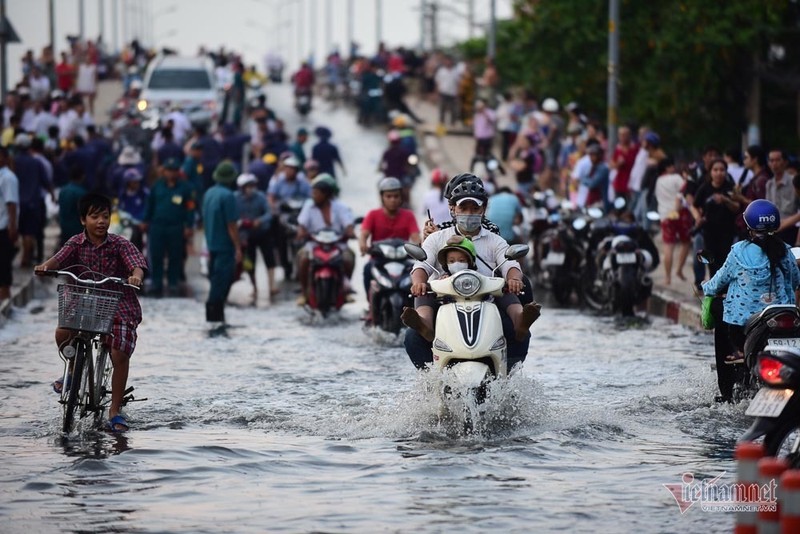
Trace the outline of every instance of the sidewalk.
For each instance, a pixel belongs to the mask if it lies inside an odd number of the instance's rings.
[[[423,138],[420,144],[426,149],[423,157],[427,159],[428,167],[441,167],[449,176],[467,171],[474,149],[474,141],[472,137],[464,134],[463,128],[454,128],[446,131],[438,126],[438,111],[435,105],[427,101],[411,98],[408,103],[412,109],[424,122],[419,128],[420,133]],[[674,277],[670,286],[665,285],[664,268],[660,266],[650,275],[654,282],[653,293],[649,303],[649,312],[654,315],[666,317],[675,322],[696,329],[700,328],[700,301],[694,294],[690,281],[682,281]],[[514,189],[514,178],[510,173],[506,176],[498,175],[496,179],[499,186],[508,186]],[[692,275],[691,254],[683,271],[689,279]],[[663,249],[660,234],[655,239],[663,258]]]

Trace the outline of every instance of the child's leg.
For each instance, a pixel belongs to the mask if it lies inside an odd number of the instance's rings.
[[[112,348],[111,353],[111,357],[113,365],[113,369],[111,383],[112,388],[111,401],[108,415],[110,419],[119,414],[127,385],[127,381],[129,370],[129,365],[130,355],[121,350]]]

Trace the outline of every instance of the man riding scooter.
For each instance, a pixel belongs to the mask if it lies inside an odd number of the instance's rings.
[[[342,241],[339,245],[343,255],[343,269],[347,284],[353,273],[355,256],[347,246],[345,241],[355,237],[351,209],[335,198],[338,192],[338,187],[335,181],[329,174],[323,173],[312,182],[311,198],[312,202],[306,202],[298,217],[298,227],[297,240],[306,241],[317,232],[329,227],[342,236]],[[309,242],[298,251],[298,280],[301,286],[302,293],[297,302],[301,306],[306,304],[308,297],[310,261],[313,243]]]
[[[420,234],[414,213],[410,210],[401,207],[402,203],[402,183],[395,177],[386,177],[381,180],[378,186],[382,207],[368,212],[363,221],[359,239],[359,247],[362,255],[368,255],[372,243],[394,238],[412,242],[416,244],[420,243]],[[365,293],[369,300],[372,275],[373,260],[371,259],[364,264],[363,274]],[[366,319],[371,322],[371,316]]]
[[[524,360],[527,355],[530,336],[529,329],[540,313],[540,306],[533,302],[522,305],[518,296],[524,289],[523,275],[516,261],[505,261],[505,253],[509,246],[505,240],[482,225],[488,197],[481,181],[473,175],[463,174],[451,179],[457,183],[449,192],[449,204],[454,225],[434,232],[427,237],[422,245],[431,263],[417,262],[412,273],[411,293],[415,296],[415,308],[406,308],[403,313],[403,322],[410,328],[405,339],[406,351],[416,368],[422,368],[432,361],[433,327],[436,309],[435,298],[427,295],[427,282],[431,274],[443,272],[442,266],[434,259],[452,236],[459,235],[471,239],[476,250],[477,270],[487,276],[493,276],[494,269],[502,263],[500,271],[507,282],[508,293],[496,301],[503,323],[503,329],[508,345],[508,369]]]

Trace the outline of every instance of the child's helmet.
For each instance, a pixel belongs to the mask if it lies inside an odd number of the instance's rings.
[[[448,251],[455,250],[460,250],[466,253],[469,259],[468,263],[469,269],[476,270],[476,250],[474,245],[470,239],[458,235],[454,235],[448,239],[446,246],[441,248],[437,255],[437,259],[440,265],[446,269],[447,263],[446,257]]]
[[[756,232],[767,233],[772,233],[776,232],[780,225],[780,213],[777,207],[770,201],[763,199],[759,199],[750,203],[744,212],[743,216],[746,224],[749,229]]]

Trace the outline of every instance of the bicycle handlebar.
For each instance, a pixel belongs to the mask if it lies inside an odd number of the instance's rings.
[[[34,271],[34,274],[38,276],[48,276],[50,277],[65,276],[71,277],[76,283],[94,286],[98,286],[103,284],[109,282],[139,290],[141,287],[128,283],[125,279],[117,277],[107,277],[97,281],[84,279],[80,278],[72,272],[63,270],[46,270],[42,271]]]

